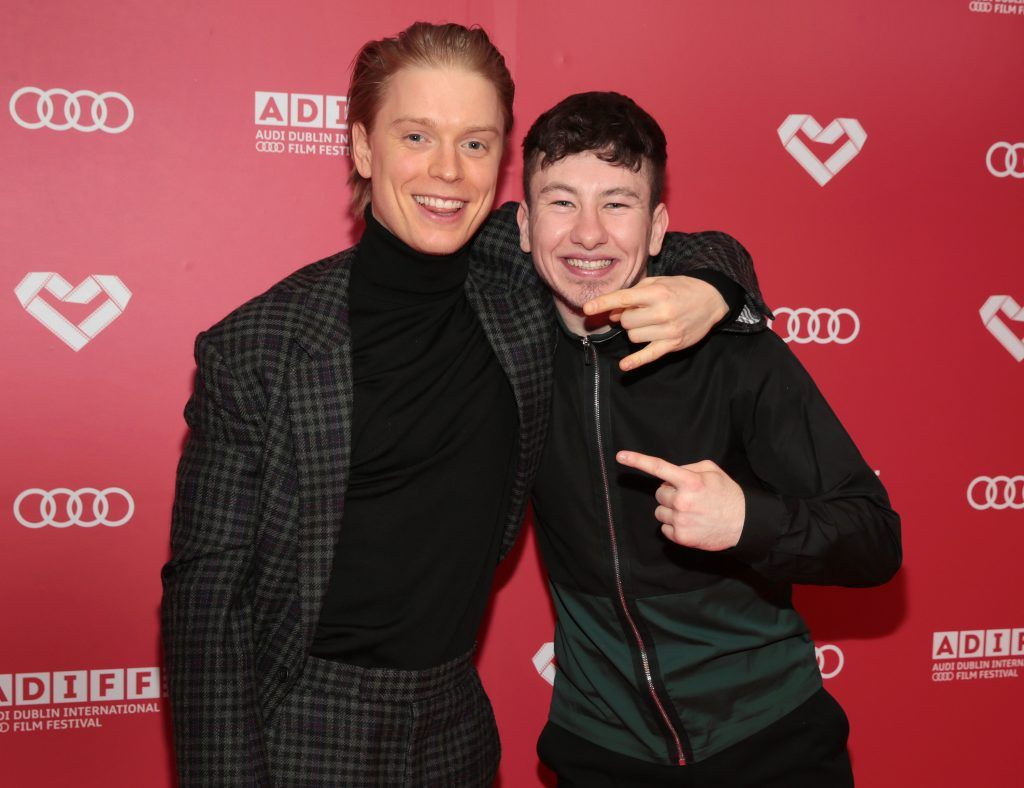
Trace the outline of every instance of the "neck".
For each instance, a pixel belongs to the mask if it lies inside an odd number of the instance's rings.
[[[413,297],[446,295],[461,290],[468,272],[469,244],[448,255],[433,255],[413,249],[378,222],[369,207],[365,213],[366,229],[361,239],[359,254],[354,270],[354,276],[380,290],[387,290],[394,294],[402,293]]]

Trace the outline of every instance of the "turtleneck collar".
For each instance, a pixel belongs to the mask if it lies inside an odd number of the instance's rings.
[[[372,214],[372,206],[367,206],[364,215],[366,228],[359,244],[358,253],[352,275],[377,289],[397,294],[439,295],[462,289],[467,275],[469,263],[469,243],[449,255],[432,255],[415,250],[383,226]]]

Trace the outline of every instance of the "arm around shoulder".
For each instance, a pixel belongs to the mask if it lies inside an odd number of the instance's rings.
[[[731,300],[729,292],[723,290],[720,276],[727,278],[743,289],[742,308],[719,326],[719,330],[744,333],[760,331],[766,327],[766,319],[772,315],[762,296],[751,256],[739,241],[725,233],[712,231],[694,233],[667,232],[653,272],[659,275],[690,275],[707,281],[720,291],[728,304]]]

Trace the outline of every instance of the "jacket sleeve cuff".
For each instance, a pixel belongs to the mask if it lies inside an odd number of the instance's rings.
[[[788,510],[781,497],[761,489],[743,487],[745,502],[745,518],[739,542],[725,553],[748,564],[764,559],[783,531],[789,516]]]
[[[746,292],[743,287],[722,272],[708,268],[699,268],[688,272],[684,275],[706,282],[714,287],[720,294],[728,307],[728,312],[715,327],[726,325],[734,321],[740,314],[746,302]]]

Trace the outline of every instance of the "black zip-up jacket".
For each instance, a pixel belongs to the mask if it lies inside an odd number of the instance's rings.
[[[617,361],[635,349],[621,331],[581,338],[562,331],[556,351],[551,426],[534,494],[539,537],[557,611],[556,654],[558,668],[550,715],[552,722],[607,749],[652,762],[680,764],[703,760],[769,725],[808,699],[821,685],[813,644],[803,621],[791,605],[791,582],[864,586],[886,582],[901,563],[900,526],[885,491],[800,363],[775,333],[712,334],[701,343],[634,372],[621,373]],[[665,538],[654,515],[657,480],[615,463],[615,453],[623,448],[657,456],[679,465],[711,459],[743,488],[747,514],[738,546],[720,553],[680,547]]]

